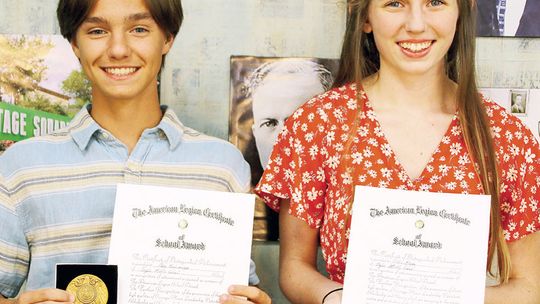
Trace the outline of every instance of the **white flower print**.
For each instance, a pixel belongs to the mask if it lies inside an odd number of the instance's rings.
[[[340,162],[338,156],[333,156],[329,158],[328,157],[327,163],[328,167],[330,167],[332,169],[336,169]]]
[[[307,197],[309,201],[313,201],[318,198],[318,193],[319,193],[315,187],[314,188],[313,186],[311,190],[307,192]]]
[[[358,135],[361,137],[366,137],[368,133],[368,131],[367,127],[363,126],[362,126],[358,128]]]
[[[372,150],[368,147],[366,147],[363,152],[364,157],[368,158],[372,156],[373,156],[373,154]]]
[[[533,199],[530,203],[529,206],[532,212],[536,212],[538,208],[538,201],[537,201]]]
[[[449,182],[451,183],[448,183],[444,186],[449,190],[455,190],[457,185],[456,182]]]
[[[383,154],[387,157],[388,157],[392,154],[392,150],[390,145],[387,143],[384,144],[380,146],[382,147],[380,147]]]
[[[323,182],[325,179],[325,172],[323,168],[321,166],[317,171],[316,176],[316,180],[320,182]]]
[[[358,152],[356,152],[351,155],[353,159],[352,163],[355,164],[360,164],[362,162],[363,158],[363,157],[362,153]]]
[[[293,117],[295,120],[299,118],[301,115],[302,117],[302,115],[304,111],[302,108],[300,108],[293,113]]]
[[[439,165],[439,172],[442,176],[446,176],[448,174],[449,168],[447,165],[443,164],[444,165]]]
[[[304,172],[302,175],[302,183],[305,183],[303,184],[309,183],[312,179],[312,174],[309,172]]]
[[[458,164],[462,165],[463,166],[464,166],[471,162],[470,161],[469,157],[466,155],[460,155],[459,157]]]
[[[382,177],[386,179],[391,179],[391,175],[392,171],[387,168],[381,168],[380,172],[381,172]]]
[[[368,169],[372,167],[372,162],[370,161],[365,161],[364,164],[364,168]]]
[[[465,172],[460,169],[454,171],[454,178],[459,181],[462,181],[465,176]]]
[[[453,155],[458,155],[460,152],[462,148],[460,143],[453,143],[450,147],[450,153]]]
[[[345,185],[349,185],[352,184],[352,177],[350,173],[348,172],[343,173],[345,174],[341,174],[342,180],[343,178],[343,182]]]
[[[343,112],[339,109],[334,109],[333,114],[335,118],[339,121],[342,121],[343,119]]]
[[[313,158],[315,158],[317,155],[319,150],[317,145],[314,145],[310,147],[309,152],[310,156]]]
[[[509,151],[511,155],[515,157],[515,156],[519,155],[520,151],[520,149],[517,145],[513,144],[510,148]]]
[[[525,159],[526,163],[533,163],[534,159],[535,161],[536,156],[532,151],[529,147],[529,150],[528,148],[525,154]]]
[[[357,107],[357,103],[356,99],[349,99],[347,102],[347,107],[352,110],[355,110]]]
[[[525,200],[522,200],[520,204],[519,212],[521,213],[525,212],[525,211],[527,208],[527,204]]]
[[[517,176],[518,172],[513,166],[508,169],[506,176],[509,181],[516,181],[518,174]]]
[[[511,221],[510,222],[508,226],[508,230],[511,232],[515,230],[517,224],[515,222]]]
[[[423,191],[426,192],[430,190],[431,189],[431,185],[427,184],[421,184],[419,188],[419,191]]]
[[[295,189],[295,190],[292,195],[292,199],[294,201],[292,202],[299,203],[302,201],[302,194],[300,190],[299,189]]]

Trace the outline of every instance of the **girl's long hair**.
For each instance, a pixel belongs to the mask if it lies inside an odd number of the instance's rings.
[[[475,57],[476,5],[469,0],[457,0],[459,8],[459,17],[457,23],[455,37],[447,54],[445,65],[447,76],[457,84],[457,112],[465,143],[474,163],[485,194],[491,194],[490,234],[489,241],[487,271],[491,276],[496,277],[491,267],[496,256],[500,282],[507,282],[509,278],[511,269],[510,256],[501,226],[499,176],[496,153],[484,105],[476,87]],[[363,32],[364,25],[368,18],[368,11],[370,0],[349,0],[349,13],[340,61],[340,67],[332,87],[340,87],[349,83],[356,83],[357,88],[361,87],[362,80],[378,71],[380,67],[379,54],[372,34]],[[346,156],[350,150],[359,124],[358,114],[345,147],[343,168],[353,168],[350,158]],[[364,109],[359,107],[360,112]],[[353,204],[351,200],[349,207]]]

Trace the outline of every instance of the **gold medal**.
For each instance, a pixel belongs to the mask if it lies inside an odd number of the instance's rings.
[[[98,277],[94,275],[88,274],[84,274],[78,276],[71,281],[67,286],[66,290],[75,296],[74,304],[106,304],[108,299],[108,290],[105,283]]]

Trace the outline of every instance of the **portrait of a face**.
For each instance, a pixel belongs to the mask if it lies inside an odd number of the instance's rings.
[[[511,113],[518,115],[526,115],[527,111],[527,97],[528,95],[526,90],[510,90],[510,97],[511,105],[510,110],[511,108]]]
[[[287,119],[300,106],[313,97],[330,89],[333,81],[333,73],[337,72],[338,59],[290,58],[276,58],[233,56],[231,60],[231,100],[230,141],[239,147],[252,167],[253,185],[257,182],[263,168],[267,165],[273,146]]]
[[[252,129],[261,165],[264,169],[268,163],[272,148],[288,117],[300,106],[305,102],[328,89],[328,80],[330,73],[327,69],[315,62],[306,59],[286,60],[264,64],[252,74],[249,83],[253,86],[249,89],[252,102],[253,122]]]
[[[256,185],[262,174],[263,169],[268,163],[274,145],[287,120],[297,108],[313,97],[330,89],[339,63],[338,59],[294,58],[279,58],[240,56],[231,56],[231,63],[230,102],[229,141],[238,147],[251,168],[252,186]],[[274,212],[266,213],[266,206],[259,200],[256,204],[254,235],[258,236],[258,218],[266,219],[267,239],[274,241],[277,237],[277,217],[273,220]]]

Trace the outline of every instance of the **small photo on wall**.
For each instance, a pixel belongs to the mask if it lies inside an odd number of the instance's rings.
[[[510,90],[510,102],[511,106],[510,107],[511,113],[520,116],[526,116],[527,112],[528,104],[528,90]]]

